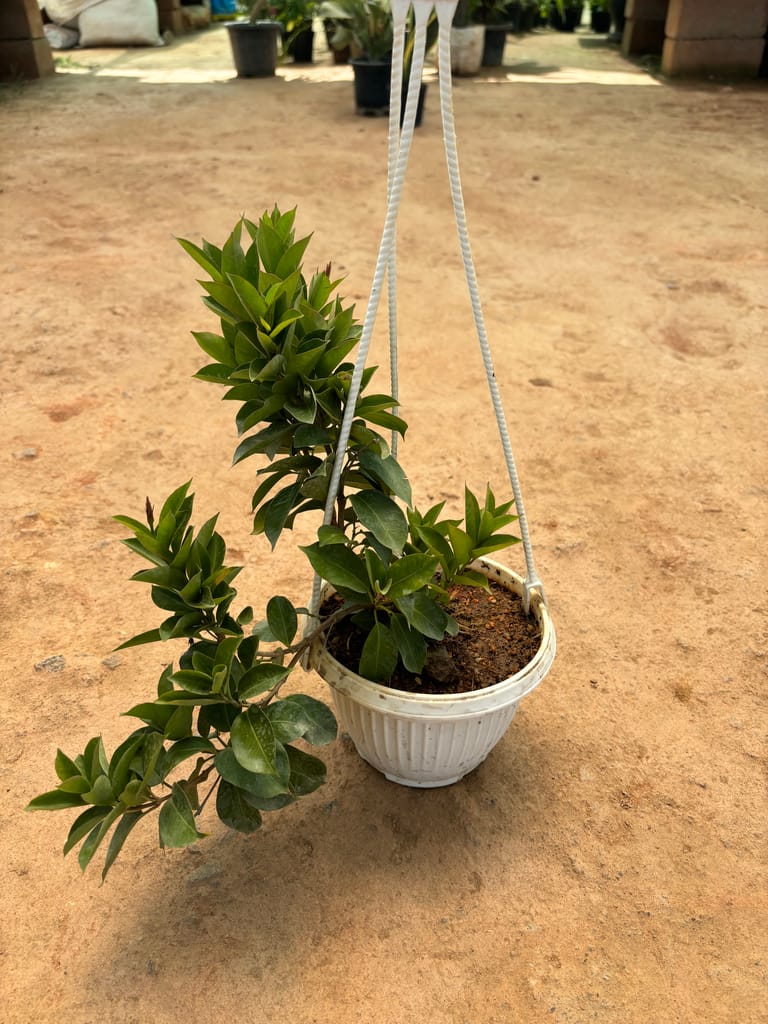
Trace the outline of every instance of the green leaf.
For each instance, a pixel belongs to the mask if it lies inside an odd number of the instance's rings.
[[[101,806],[112,806],[114,802],[115,798],[110,780],[106,775],[100,775],[92,782],[92,787],[88,792],[84,793],[82,798],[85,802]]]
[[[422,541],[439,559],[447,573],[454,562],[454,556],[453,551],[445,537],[436,528],[420,524],[413,527],[416,540]]]
[[[277,774],[276,757],[277,741],[271,724],[262,709],[256,706],[252,706],[236,718],[231,728],[231,743],[236,758],[242,767],[257,774]]]
[[[229,273],[228,279],[243,306],[248,312],[252,320],[258,323],[268,310],[264,298],[252,283],[243,277]]]
[[[350,503],[360,523],[369,530],[378,541],[393,552],[400,553],[405,545],[408,534],[408,527],[406,519],[402,511],[393,499],[377,491],[364,491],[351,496]]]
[[[490,589],[488,578],[481,573],[472,570],[466,570],[462,574],[455,576],[452,581],[454,584],[478,587],[486,590]]]
[[[197,695],[181,690],[172,690],[159,695],[156,702],[162,705],[177,706],[183,706],[187,705],[200,707],[220,704],[224,702],[221,696],[214,694],[207,696]]]
[[[388,412],[382,411],[363,412],[364,417],[367,421],[398,433],[403,436],[407,429],[407,423],[401,418]]]
[[[513,535],[501,534],[494,534],[491,538],[473,549],[472,557],[477,558],[490,553],[494,552],[521,542],[521,539]]]
[[[89,739],[82,756],[82,772],[93,784],[100,774],[108,774],[109,766],[101,736],[97,736]],[[79,761],[75,762],[80,766]]]
[[[116,807],[109,811],[100,824],[94,827],[83,843],[78,854],[78,862],[82,872],[86,869],[96,851],[108,832],[112,825],[123,812],[123,807]]]
[[[201,349],[218,363],[223,364],[230,364],[232,360],[232,353],[230,347],[225,338],[221,336],[208,332],[192,332],[194,338]]]
[[[246,306],[242,303],[237,293],[231,285],[220,282],[210,282],[198,280],[199,285],[212,297],[217,313],[220,309],[225,319],[229,319],[233,323],[250,319],[250,313]]]
[[[89,833],[97,823],[101,822],[110,812],[108,808],[100,807],[90,807],[79,815],[71,827],[63,849],[63,854],[67,855],[75,845]]]
[[[54,767],[59,780],[64,781],[80,774],[79,770],[74,762],[69,758],[59,749],[57,750]]]
[[[301,239],[284,251],[278,262],[275,272],[279,278],[286,276],[294,271],[300,266],[302,258],[311,236]]]
[[[250,456],[256,454],[264,454],[271,458],[285,445],[289,443],[292,435],[292,427],[276,421],[256,434],[246,437],[237,447],[233,456],[233,466]]]
[[[397,646],[400,658],[405,668],[410,672],[416,674],[421,672],[425,663],[427,651],[427,646],[423,636],[415,630],[410,628],[404,615],[395,615],[391,617],[390,624]]]
[[[89,791],[91,787],[90,783],[82,775],[78,775],[61,782],[58,788],[59,792],[83,794]]]
[[[212,686],[212,680],[211,676],[203,672],[182,669],[173,673],[169,678],[170,681],[189,693],[201,695],[210,695]]]
[[[269,501],[265,507],[264,532],[273,549],[297,500],[300,496],[300,483],[295,483],[277,492],[276,496]]]
[[[443,639],[448,621],[448,617],[438,604],[427,595],[423,593],[417,593],[396,599],[395,604],[405,617],[410,627],[428,638],[439,640]]]
[[[80,794],[74,793],[68,793],[58,789],[47,792],[36,797],[27,804],[25,810],[55,810],[83,806],[85,802]]]
[[[250,700],[254,697],[267,692],[288,676],[290,669],[273,663],[267,663],[263,662],[254,666],[244,673],[238,684],[237,692],[238,698],[242,701]]]
[[[230,828],[245,834],[250,834],[258,830],[262,824],[262,819],[258,809],[246,801],[246,792],[223,779],[219,784],[216,796],[216,811],[221,821]]]
[[[173,713],[172,707],[149,702],[146,702],[135,706],[128,711],[123,713],[125,716],[136,717],[159,732],[163,733],[167,724]]]
[[[465,484],[465,521],[466,531],[473,540],[477,540],[479,536],[480,524],[480,510],[478,500]]]
[[[130,781],[119,795],[119,802],[126,808],[132,808],[143,802],[146,798],[148,794],[148,788],[143,780],[137,778]]]
[[[294,639],[298,628],[298,620],[296,612],[291,602],[283,596],[275,596],[268,603],[266,612],[269,625],[272,633],[278,641],[286,646],[290,646]]]
[[[223,276],[218,268],[200,247],[185,239],[177,238],[177,240],[184,250],[207,272],[211,275],[212,279],[219,282],[223,281]]]
[[[360,453],[360,465],[365,474],[374,481],[379,482],[408,505],[412,503],[412,496],[410,484],[404,472],[394,457],[390,455],[382,458],[372,450],[368,449]]]
[[[192,727],[193,705],[187,704],[181,706],[177,706],[171,715],[166,725],[163,733],[164,737],[170,740],[179,740],[190,735]]]
[[[279,742],[289,743],[296,739],[303,738],[313,745],[322,745],[333,741],[337,734],[337,722],[330,708],[322,702],[305,694],[292,694],[284,699],[270,704],[266,709],[266,713],[272,724]]]
[[[388,574],[391,584],[388,593],[389,600],[394,600],[415,592],[427,585],[433,579],[438,566],[437,560],[431,556],[418,553],[404,556],[393,563],[389,568]]]
[[[466,532],[451,524],[448,524],[448,535],[452,549],[455,553],[458,567],[463,568],[471,561],[473,552],[473,544],[472,540]]]
[[[347,547],[339,545],[324,547],[318,543],[300,548],[307,556],[315,572],[334,587],[343,590],[351,591],[356,594],[367,594],[369,590],[369,582],[365,563]]]
[[[159,629],[153,629],[137,635],[115,648],[116,651],[153,642],[161,641],[163,639]]]
[[[389,680],[397,664],[398,650],[395,638],[391,629],[377,621],[364,642],[358,673],[365,678],[375,682],[385,682]]]
[[[179,783],[175,783],[172,788],[171,796],[162,806],[159,813],[159,832],[161,847],[176,848],[184,847],[204,837],[203,833],[198,832],[194,820],[193,809],[186,793]]]
[[[326,782],[326,766],[321,760],[289,745],[286,749],[290,765],[290,789],[297,796],[302,796],[313,792]]]
[[[143,745],[145,741],[145,734],[142,730],[137,734],[133,733],[117,748],[110,761],[109,775],[114,795],[119,797],[129,780],[131,772],[131,765],[137,752]]]
[[[337,527],[329,525],[323,525],[318,528],[317,535],[320,546],[323,547],[338,544],[346,545],[347,538],[343,531]]]
[[[115,830],[109,844],[102,873],[102,881],[105,879],[108,872],[122,848],[128,836],[134,827],[143,816],[143,812],[134,811],[124,813]]]
[[[185,760],[193,756],[201,754],[215,754],[217,749],[212,742],[205,738],[192,736],[183,738],[173,744],[167,752],[164,764],[166,774],[170,773],[173,769]]]
[[[289,793],[288,786],[289,764],[286,752],[282,745],[278,745],[276,762],[277,774],[260,774],[251,772],[242,767],[235,756],[233,749],[229,746],[217,752],[214,760],[215,766],[221,777],[235,786],[246,791],[254,797],[263,800],[269,800]]]

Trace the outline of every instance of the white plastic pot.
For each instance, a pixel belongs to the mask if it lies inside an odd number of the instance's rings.
[[[485,37],[485,24],[476,24],[464,27],[451,27],[451,70],[454,75],[467,76],[477,74],[482,66],[482,61]]]
[[[500,740],[514,717],[520,700],[545,678],[553,662],[556,648],[555,633],[546,606],[537,596],[530,602],[542,632],[541,646],[530,663],[510,678],[481,690],[458,694],[414,694],[374,683],[352,672],[330,655],[320,637],[310,649],[309,663],[331,687],[340,727],[350,735],[361,757],[393,782],[411,787],[430,788],[449,785],[458,781],[481,763]],[[480,559],[472,566],[508,589],[520,594],[524,581],[516,573],[488,559]]]

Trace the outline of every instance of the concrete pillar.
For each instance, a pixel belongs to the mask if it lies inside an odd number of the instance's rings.
[[[665,37],[665,25],[670,0],[627,0],[625,26],[622,38],[622,51],[625,55],[648,54],[662,54]]]
[[[670,76],[703,74],[754,77],[758,75],[765,46],[765,36],[768,25],[768,0],[670,0],[662,59],[662,73]]]
[[[55,69],[52,52],[44,33],[42,19],[37,0],[4,0],[0,9],[0,80],[7,81],[35,78],[54,73]]]

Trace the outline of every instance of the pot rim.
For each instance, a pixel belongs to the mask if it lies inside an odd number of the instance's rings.
[[[519,671],[506,679],[482,689],[465,693],[421,694],[396,689],[368,680],[342,665],[326,649],[320,636],[310,647],[309,666],[317,671],[331,688],[347,694],[365,705],[412,717],[469,717],[517,702],[542,682],[552,665],[556,650],[556,636],[548,609],[541,595],[534,594],[530,605],[541,627],[541,643],[534,657]],[[481,558],[471,564],[473,568],[518,594],[522,594],[524,581],[518,573],[490,559]],[[325,593],[333,589],[326,585]]]
[[[229,21],[224,23],[227,30],[243,30],[248,31],[256,30],[263,31],[267,29],[272,31],[281,29],[281,22],[271,19],[262,19],[255,22],[245,21]]]

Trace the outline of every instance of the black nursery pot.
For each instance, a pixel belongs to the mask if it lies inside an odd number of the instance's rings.
[[[353,59],[349,62],[353,66],[354,82],[355,104],[358,113],[365,116],[386,116],[388,112],[391,76],[391,61],[373,61],[361,59]]]
[[[313,48],[314,32],[312,28],[305,28],[298,32],[289,43],[287,47],[287,54],[292,57],[295,63],[312,63],[313,59]]]
[[[590,27],[595,33],[606,34],[610,32],[611,24],[611,15],[610,11],[604,10],[598,10],[592,9],[590,17]]]
[[[419,127],[422,122],[427,89],[427,83],[421,82],[418,96],[415,123],[415,127]],[[401,101],[400,122],[400,126],[402,129],[405,113],[405,107],[407,99],[407,83],[404,83],[402,91]]]
[[[275,75],[278,53],[278,41],[280,34],[280,25],[275,22],[232,22],[227,24],[234,63],[238,77],[266,77]]]
[[[550,10],[550,23],[556,30],[567,32],[573,32],[581,23],[583,12],[583,5],[575,7],[569,6],[564,9],[564,15],[560,14],[555,4],[553,4]]]
[[[485,35],[482,62],[483,67],[497,67],[502,66],[507,34],[509,25],[497,25],[487,24],[485,28]]]

